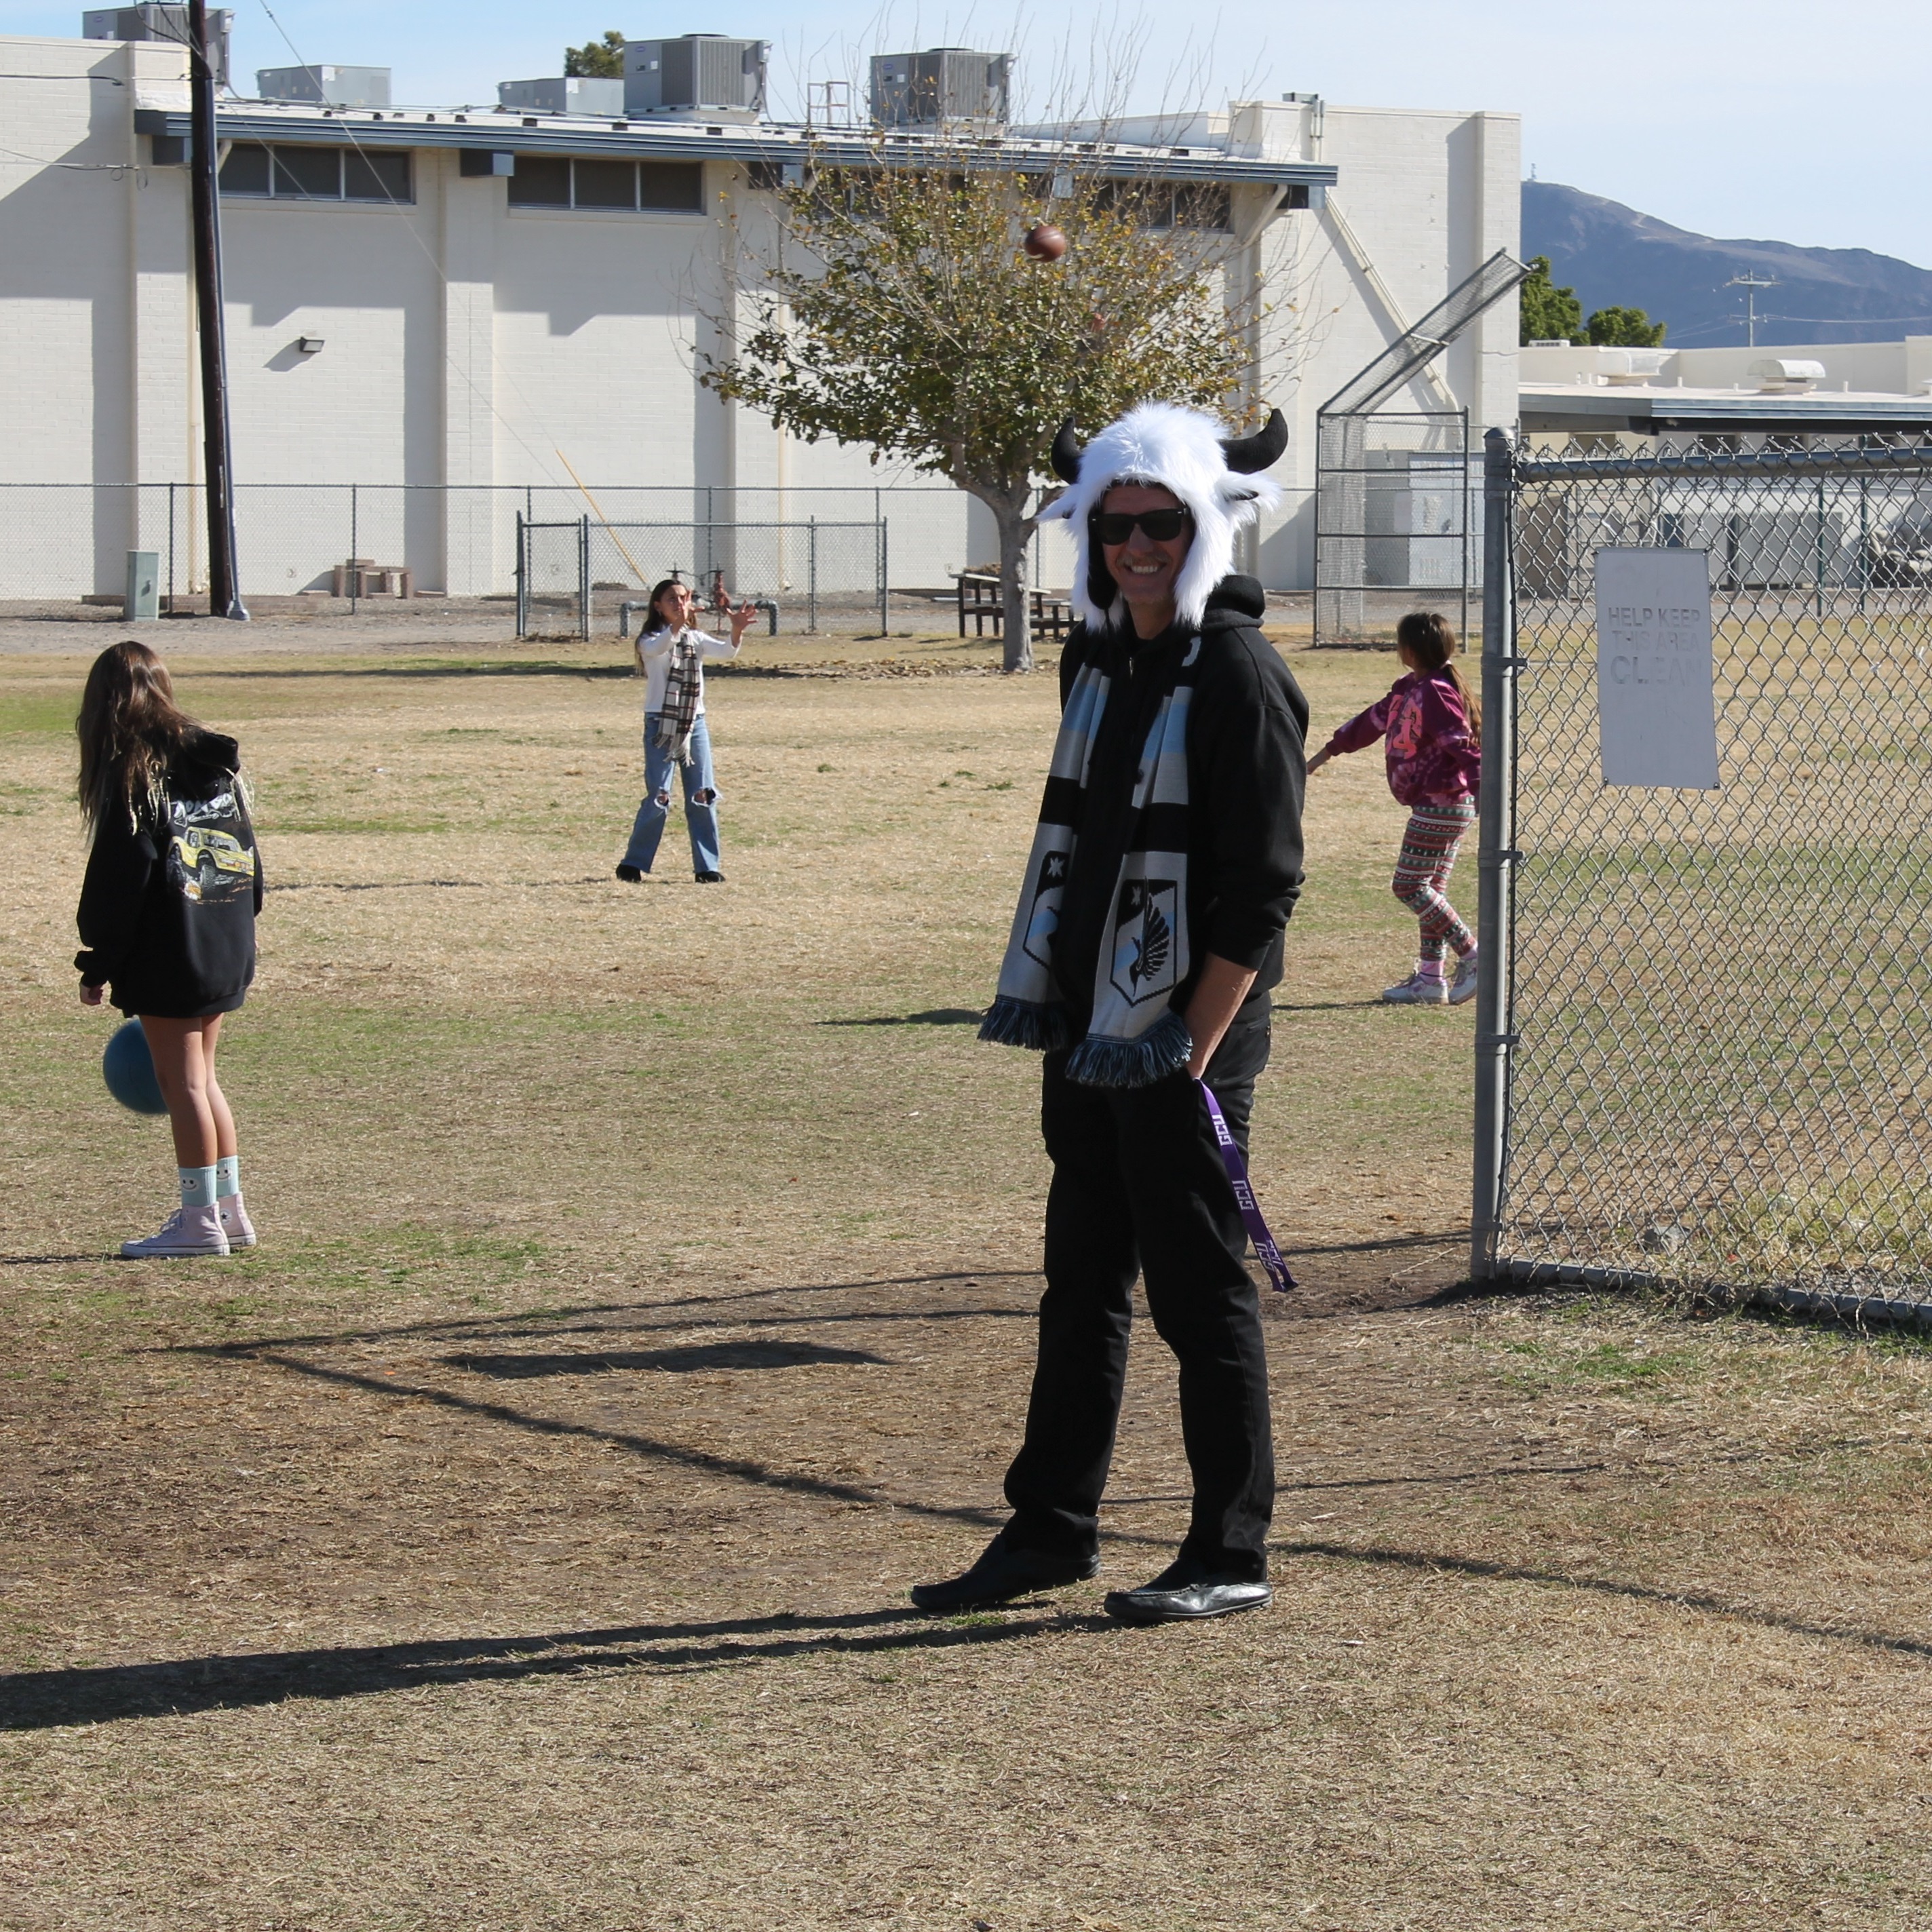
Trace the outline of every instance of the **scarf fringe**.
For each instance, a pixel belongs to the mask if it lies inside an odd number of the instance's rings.
[[[1129,1040],[1089,1035],[1071,1051],[1066,1065],[1066,1078],[1077,1084],[1100,1088],[1128,1088],[1150,1085],[1186,1065],[1194,1045],[1182,1014],[1170,1008],[1139,1038]]]
[[[977,1037],[982,1041],[1044,1052],[1054,1051],[1068,1046],[1072,1036],[1067,1010],[1063,1006],[1038,1004],[1003,994],[996,998],[986,1012]]]

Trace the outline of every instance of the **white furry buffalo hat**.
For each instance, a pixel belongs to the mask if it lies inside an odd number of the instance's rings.
[[[1070,420],[1062,426],[1052,448],[1052,465],[1069,487],[1041,516],[1069,520],[1076,550],[1072,599],[1077,616],[1096,628],[1118,624],[1125,615],[1118,590],[1090,533],[1089,520],[1112,487],[1125,483],[1156,485],[1168,490],[1191,512],[1194,524],[1192,544],[1174,589],[1178,618],[1184,625],[1198,625],[1213,589],[1233,568],[1235,532],[1280,500],[1279,487],[1259,472],[1278,460],[1287,446],[1287,424],[1276,409],[1260,430],[1245,437],[1229,437],[1215,419],[1198,410],[1154,401],[1136,406],[1081,446]]]

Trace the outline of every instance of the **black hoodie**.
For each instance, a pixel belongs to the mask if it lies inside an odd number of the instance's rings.
[[[175,1018],[205,1017],[239,1008],[256,970],[255,919],[263,899],[263,872],[238,773],[238,749],[233,739],[196,728],[169,765],[160,812],[143,805],[133,824],[118,806],[95,830],[76,918],[83,948],[74,961],[86,985],[110,984],[111,1003],[125,1012]]]
[[[1208,953],[1257,971],[1257,992],[1280,980],[1282,930],[1301,887],[1306,702],[1292,675],[1259,628],[1266,598],[1256,580],[1238,575],[1225,578],[1210,596],[1198,631],[1202,641],[1188,718],[1188,922],[1196,970],[1174,992],[1171,1005],[1184,1010]],[[1086,814],[1063,897],[1052,957],[1058,989],[1078,1013],[1090,1010],[1100,946],[1110,928],[1120,848],[1144,747],[1154,713],[1196,632],[1179,624],[1149,640],[1129,632],[1090,633],[1083,623],[1072,631],[1059,664],[1063,704],[1082,666],[1097,663],[1114,680],[1092,746],[1086,787]],[[1102,855],[1083,868],[1083,855]]]

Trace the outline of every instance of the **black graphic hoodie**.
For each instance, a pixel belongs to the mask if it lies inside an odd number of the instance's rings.
[[[1170,1004],[1184,1010],[1208,953],[1257,972],[1256,994],[1280,980],[1284,928],[1302,886],[1304,746],[1310,710],[1297,682],[1259,627],[1266,609],[1262,586],[1250,578],[1231,574],[1210,595],[1198,632],[1202,640],[1188,722],[1188,916],[1195,967]],[[1090,1010],[1100,951],[1112,927],[1112,899],[1147,734],[1176,667],[1192,644],[1193,632],[1180,625],[1145,641],[1130,632],[1092,634],[1081,623],[1072,630],[1059,664],[1063,704],[1082,666],[1097,662],[1114,680],[1089,758],[1085,818],[1063,898],[1053,956],[1055,983],[1076,1015]]]
[[[238,749],[234,739],[196,728],[170,762],[159,808],[143,805],[131,824],[124,810],[114,809],[96,830],[76,917],[83,948],[74,961],[86,985],[109,984],[111,1003],[124,1012],[174,1018],[204,1017],[240,1008],[256,969],[255,920],[263,896],[263,872],[239,775]]]

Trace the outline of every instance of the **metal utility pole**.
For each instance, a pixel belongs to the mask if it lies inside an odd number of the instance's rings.
[[[202,402],[205,480],[208,536],[211,615],[238,621],[248,620],[238,592],[226,368],[218,203],[215,70],[208,46],[209,22],[205,0],[188,0],[190,84],[193,244]]]
[[[1755,294],[1756,290],[1779,285],[1776,278],[1758,278],[1749,274],[1730,278],[1725,286],[1744,286],[1748,290],[1748,346],[1754,348],[1756,345]]]

